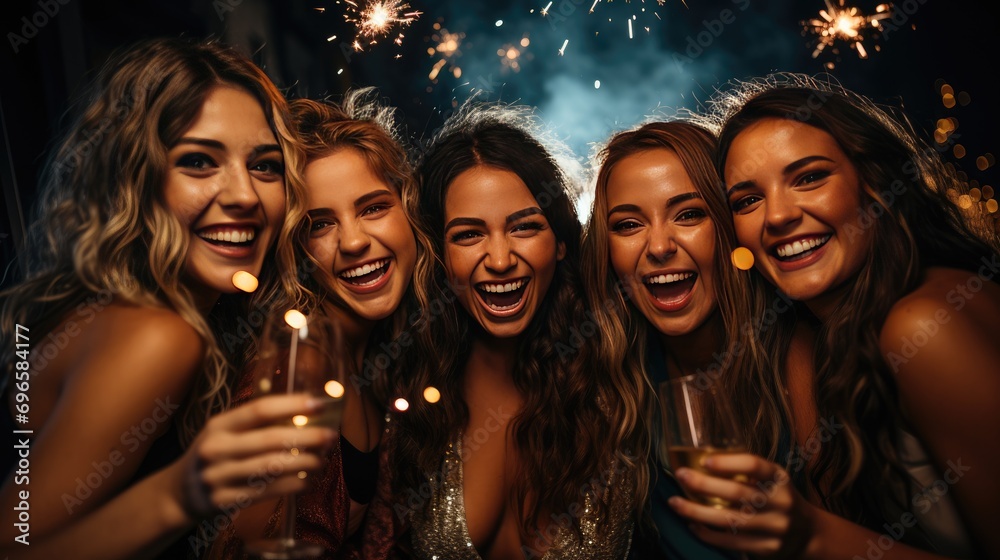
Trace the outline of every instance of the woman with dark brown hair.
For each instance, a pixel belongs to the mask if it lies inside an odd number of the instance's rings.
[[[997,283],[997,235],[985,225],[978,206],[963,212],[955,202],[968,188],[933,148],[922,143],[908,126],[858,94],[806,77],[781,75],[743,85],[719,96],[713,103],[721,130],[718,166],[723,174],[737,237],[756,257],[754,319],[767,327],[759,329],[760,342],[769,355],[787,355],[792,337],[813,334],[815,349],[806,359],[814,368],[778,367],[731,378],[726,385],[748,421],[761,426],[748,454],[713,457],[706,466],[714,476],[690,471],[677,473],[689,491],[749,505],[741,510],[709,509],[677,497],[676,510],[697,525],[697,534],[710,544],[757,554],[812,558],[880,557],[886,558],[998,557],[1000,550],[995,506],[1000,497],[1000,414],[994,400],[1000,393],[1000,287]],[[796,303],[769,317],[763,303],[780,292]],[[769,450],[785,437],[800,451],[783,458]],[[729,479],[737,474],[751,479],[748,485]],[[748,385],[764,396],[748,399]]]
[[[400,513],[412,521],[412,554],[418,558],[624,558],[632,532],[632,508],[638,501],[634,433],[638,388],[626,380],[593,367],[596,325],[590,321],[579,281],[580,229],[566,175],[537,137],[527,116],[519,110],[471,103],[450,119],[431,143],[418,168],[421,182],[420,217],[434,248],[436,267],[414,280],[427,289],[432,312],[419,335],[420,360],[412,367],[411,395],[431,385],[441,393],[438,403],[412,398],[409,412],[399,415],[395,441],[396,495],[408,500]]]

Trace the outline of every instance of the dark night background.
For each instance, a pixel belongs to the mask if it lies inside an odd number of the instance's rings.
[[[411,140],[434,131],[450,108],[478,90],[484,98],[535,105],[541,118],[583,158],[613,131],[634,125],[651,115],[670,115],[677,108],[695,109],[716,88],[732,78],[748,78],[776,71],[815,73],[828,71],[844,85],[880,102],[903,108],[916,127],[930,140],[940,118],[954,117],[959,124],[954,141],[965,148],[964,158],[950,151],[945,155],[982,188],[997,185],[996,166],[977,167],[977,157],[998,152],[994,103],[998,66],[998,21],[994,6],[970,0],[908,0],[894,4],[896,29],[864,43],[871,55],[864,61],[842,42],[839,57],[827,51],[812,59],[815,36],[803,33],[801,24],[826,6],[822,0],[686,0],[602,1],[588,14],[592,0],[554,0],[546,18],[539,13],[549,0],[503,2],[410,0],[413,9],[423,13],[404,33],[401,47],[393,43],[395,33],[359,53],[350,48],[355,26],[344,21],[345,4],[332,0],[154,0],[146,1],[8,0],[2,10],[0,57],[0,106],[3,124],[0,139],[0,174],[4,195],[0,227],[1,285],[22,237],[22,228],[34,203],[39,168],[57,133],[68,103],[113,50],[144,38],[159,36],[213,36],[245,49],[291,97],[335,97],[354,86],[376,86],[389,103],[399,107]],[[445,62],[435,82],[428,76],[441,54],[428,55],[437,44],[435,25],[462,35],[458,52]],[[950,84],[956,95],[965,92],[972,101],[949,108],[942,103],[941,85]],[[497,50],[518,49],[518,71],[503,64]],[[845,0],[866,14],[874,13],[877,1]],[[29,39],[23,18],[44,22]],[[634,15],[634,39],[629,40],[626,19]],[[730,24],[720,22],[724,10],[731,10]],[[687,50],[700,36],[705,48]],[[557,52],[567,38],[569,42],[562,57]],[[679,64],[676,54],[693,57]]]

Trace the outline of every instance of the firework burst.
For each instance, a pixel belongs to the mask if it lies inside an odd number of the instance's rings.
[[[355,25],[357,33],[353,46],[356,50],[361,50],[366,46],[376,45],[378,41],[403,28],[408,26],[418,19],[422,12],[411,10],[411,6],[406,2],[398,0],[370,0],[366,2],[359,0],[343,0],[347,7],[344,16],[346,21]],[[403,33],[399,31],[394,41],[397,45],[401,45],[404,37]]]
[[[803,32],[813,32],[817,37],[817,43],[812,56],[816,59],[828,46],[833,54],[839,54],[838,43],[843,42],[856,51],[861,59],[868,59],[868,52],[864,45],[868,32],[873,30],[880,32],[884,30],[882,20],[892,17],[890,4],[881,4],[876,7],[876,13],[870,16],[862,14],[858,8],[845,6],[845,0],[839,0],[836,6],[832,0],[824,0],[827,8],[819,11],[819,17],[803,22]],[[834,63],[828,63],[828,67],[832,68]],[[876,45],[874,50],[879,50],[880,46]]]

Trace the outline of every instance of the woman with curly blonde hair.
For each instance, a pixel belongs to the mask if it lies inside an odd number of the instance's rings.
[[[30,547],[18,548],[17,555],[113,558],[160,553],[204,517],[231,505],[303,488],[297,472],[319,468],[320,459],[312,451],[286,458],[288,441],[306,450],[332,444],[332,430],[270,427],[281,419],[316,407],[304,396],[276,396],[206,420],[227,406],[232,375],[252,350],[247,310],[297,288],[285,270],[294,270],[289,240],[302,203],[286,102],[264,73],[245,57],[219,44],[166,39],[140,43],[109,60],[45,170],[38,212],[27,243],[23,281],[3,294],[3,365],[6,375],[4,423],[17,411],[29,417],[19,427],[33,432],[30,453]],[[1,502],[10,509],[23,499],[29,477],[7,464]],[[260,486],[250,476],[280,458],[285,469]],[[255,295],[247,296],[233,284],[236,273],[261,279]],[[31,352],[14,353],[16,337],[30,332]],[[15,543],[14,525],[3,527],[4,543]],[[169,556],[182,555],[187,543],[179,540]]]

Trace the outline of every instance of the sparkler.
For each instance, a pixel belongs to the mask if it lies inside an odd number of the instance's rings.
[[[347,7],[344,16],[346,21],[355,25],[357,30],[357,36],[352,46],[359,51],[363,49],[363,43],[374,46],[381,39],[388,36],[397,28],[405,28],[418,19],[422,12],[416,11],[407,11],[412,7],[407,3],[400,0],[370,0],[366,3],[353,0],[343,0]],[[400,46],[404,38],[403,32],[399,32],[394,42]]]
[[[882,20],[886,19],[891,17],[891,6],[887,4],[881,4],[876,7],[876,13],[870,16],[862,14],[857,7],[845,7],[845,0],[838,0],[838,5],[834,5],[832,0],[824,0],[827,9],[820,10],[819,17],[803,22],[803,31],[811,31],[818,36],[817,45],[811,57],[817,58],[828,46],[834,54],[839,54],[837,46],[838,41],[843,41],[858,52],[859,59],[868,59],[868,53],[863,43],[865,39],[865,33],[870,29],[883,31]],[[832,68],[833,64],[829,62],[828,67]],[[876,45],[876,51],[880,48]]]
[[[435,23],[433,27],[437,32],[430,38],[435,42],[435,46],[428,47],[427,52],[430,57],[441,56],[434,64],[428,76],[431,81],[435,81],[445,65],[451,62],[452,64],[449,69],[456,79],[461,76],[462,72],[461,68],[454,63],[454,59],[461,55],[460,48],[462,41],[465,37],[465,33],[453,33],[442,27],[440,23]]]
[[[616,6],[614,0],[593,0],[586,14],[593,14],[599,9],[598,5],[602,3],[609,6],[603,9],[608,13],[615,14],[615,17],[620,17],[621,10],[629,10],[625,16],[627,30],[629,39],[634,39],[634,25],[640,25],[648,34],[651,30],[650,26],[640,24],[638,18],[645,17],[650,13],[658,20],[663,21],[656,9],[665,5],[667,0],[625,0]],[[550,12],[555,1],[550,1],[538,12],[544,17],[550,17],[563,20],[574,12],[572,11],[564,11],[561,6],[558,11]],[[682,4],[687,7],[686,0],[681,0]],[[614,17],[608,17],[608,22],[613,21]],[[607,12],[610,10],[619,10],[616,12]],[[650,6],[648,11],[646,5]],[[564,54],[560,50],[560,55]]]

